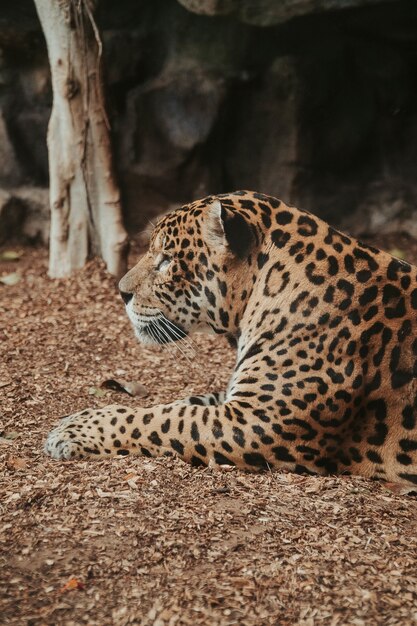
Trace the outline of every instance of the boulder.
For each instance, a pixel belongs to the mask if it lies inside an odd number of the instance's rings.
[[[154,80],[128,92],[126,113],[117,126],[118,146],[118,169],[124,192],[124,198],[128,226],[136,227],[145,222],[144,215],[151,216],[177,201],[191,200],[195,188],[202,190],[201,181],[207,178],[208,166],[202,164],[200,152],[204,147],[216,121],[224,93],[224,81],[206,69],[197,67],[192,63],[183,63],[177,68],[168,68]],[[208,188],[203,183],[204,193]]]
[[[339,10],[356,7],[374,5],[381,2],[378,0],[281,0],[278,2],[275,0],[240,0],[238,12],[239,18],[244,22],[258,26],[271,26],[281,24],[293,18],[322,12]]]
[[[374,182],[368,185],[359,201],[357,210],[351,215],[344,216],[341,227],[356,237],[371,236],[382,234],[386,235],[397,232],[403,232],[417,239],[417,184],[404,186],[401,180],[389,179],[389,180]]]
[[[0,185],[12,186],[21,183],[23,176],[16,154],[13,144],[10,138],[8,127],[5,118],[4,114],[0,109]]]
[[[23,204],[25,208],[25,218],[22,227],[22,238],[27,241],[32,242],[40,242],[46,245],[49,241],[50,217],[49,194],[49,190],[45,188],[30,186],[23,186],[13,191],[17,200]]]
[[[31,110],[25,109],[17,113],[14,118],[14,140],[19,149],[19,154],[20,166],[24,173],[24,182],[30,181],[34,181],[44,185],[48,184],[49,177],[48,164],[48,155],[46,139],[50,113],[49,107],[35,107]]]
[[[17,239],[21,233],[21,229],[25,215],[25,208],[22,202],[21,202],[9,192],[3,189],[0,189],[0,246],[12,239]]]
[[[208,136],[215,120],[223,93],[222,81],[197,68],[190,67],[167,73],[141,87],[131,91],[128,96],[128,114],[125,122],[129,128],[136,128],[141,132],[133,133],[126,133],[125,155],[130,159],[136,174],[156,177],[165,175],[182,164],[191,150],[204,143]]]
[[[160,212],[204,195],[246,187],[273,194],[358,233],[398,227],[414,232],[415,166],[417,159],[417,107],[415,95],[416,57],[415,0],[158,0],[121,0],[117,2],[98,2],[97,21],[104,45],[103,62],[117,173],[120,182],[125,222],[132,234],[139,231]],[[1,208],[0,228],[29,239],[48,240],[49,217],[46,131],[52,99],[46,46],[32,0],[3,0],[0,21],[0,168]]]
[[[239,0],[178,0],[178,2],[188,10],[195,13],[203,15],[225,15],[230,13],[235,10],[239,5]]]
[[[298,172],[298,122],[297,118],[301,95],[297,65],[294,57],[281,57],[276,59],[271,68],[258,84],[255,90],[251,84],[242,86],[233,97],[237,104],[230,139],[227,143],[226,162],[226,174],[231,189],[246,188],[256,190],[290,201],[293,199],[293,189]]]
[[[0,246],[10,240],[16,239],[28,242],[39,242],[47,245],[49,238],[49,191],[44,188],[21,186],[15,189],[0,189]]]
[[[222,15],[236,13],[240,20],[246,23],[257,26],[272,26],[284,23],[293,18],[317,13],[377,4],[382,0],[263,0],[178,0],[180,4],[190,11],[203,15]]]

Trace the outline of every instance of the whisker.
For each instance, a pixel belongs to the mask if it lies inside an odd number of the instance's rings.
[[[177,337],[176,343],[182,344],[184,348],[188,350],[194,359],[198,354],[198,346],[189,337],[185,336],[181,336],[175,326],[168,320],[163,320],[171,333]]]
[[[155,341],[155,343],[167,348],[168,352],[169,352],[171,357],[176,361],[176,351],[180,353],[182,357],[183,355],[182,353],[176,345],[170,342],[169,337],[166,333],[160,332],[163,330],[158,327],[156,323],[153,320],[149,325],[149,332],[152,337]],[[165,336],[168,340],[168,342],[163,340]]]
[[[150,322],[147,327],[147,329],[149,333],[152,338],[156,343],[160,344],[159,337],[156,333],[155,331],[155,327],[153,326],[153,322]]]
[[[164,328],[157,324],[157,322],[153,322],[154,333],[155,331],[161,339],[161,336],[163,340],[164,336],[168,341],[164,342],[160,342],[164,344],[163,345],[168,347],[168,349],[172,351],[172,355],[174,356],[174,350],[176,350],[193,366],[192,362],[187,354],[178,344],[178,342],[173,343],[170,336]]]
[[[164,323],[173,334],[177,337],[179,341],[183,342],[187,347],[193,354],[193,356],[196,356],[196,351],[197,345],[187,336],[181,335],[180,330],[176,327],[174,323],[164,316],[159,320]]]
[[[158,329],[168,340],[169,341],[163,345],[165,345],[175,347],[181,354],[189,363],[193,368],[195,364],[191,361],[190,356],[185,352],[187,351],[183,350],[179,344],[179,341],[173,343],[171,342],[171,338],[168,333],[163,327],[159,326],[158,325]]]
[[[161,329],[157,326],[155,322],[151,322],[149,326],[150,326],[149,331],[151,335],[155,340],[158,343],[164,347],[166,347],[172,358],[176,361],[176,356],[175,352],[179,349],[170,342],[161,341],[161,338],[164,339],[164,334],[161,335]]]
[[[161,332],[163,330],[165,336],[167,337],[168,341],[172,342],[172,345],[179,349],[187,358],[195,359],[196,355],[195,351],[187,344],[182,341],[182,339],[178,338],[173,341],[172,337],[174,331],[170,330],[171,335],[169,335],[167,331],[161,327],[160,328]]]

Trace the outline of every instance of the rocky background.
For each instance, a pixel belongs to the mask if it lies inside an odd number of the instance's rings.
[[[100,0],[97,18],[104,41],[107,91],[118,177],[123,195],[126,224],[132,235],[143,229],[154,215],[205,194],[248,188],[259,190],[315,212],[355,234],[404,231],[417,237],[417,0],[159,0]],[[0,0],[0,243],[12,237],[46,241],[48,232],[48,173],[46,135],[52,97],[46,48],[32,0]]]

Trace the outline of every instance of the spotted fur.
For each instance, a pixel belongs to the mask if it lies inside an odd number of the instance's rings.
[[[147,408],[107,407],[101,410],[87,410],[66,418],[49,434],[45,451],[55,458],[136,454],[152,456],[174,453],[195,465],[234,465],[249,470],[284,467],[298,472],[358,474],[417,485],[417,334],[417,268],[336,231],[315,216],[258,193],[242,191],[206,198],[181,208],[162,218],[154,230],[149,251],[121,281],[120,287],[130,319],[140,340],[149,343],[174,341],[198,329],[226,335],[237,348],[236,365],[226,392]]]

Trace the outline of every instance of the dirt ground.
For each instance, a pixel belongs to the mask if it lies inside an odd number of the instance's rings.
[[[13,247],[22,257],[0,262],[0,278],[17,273],[17,284],[0,286],[0,624],[27,626],[54,625],[76,626],[141,625],[291,625],[417,625],[417,498],[393,492],[381,484],[360,478],[310,477],[277,472],[252,475],[233,470],[226,472],[191,468],[177,459],[122,458],[87,462],[56,462],[43,455],[42,444],[49,427],[61,416],[88,406],[99,407],[109,403],[150,404],[225,387],[235,357],[227,345],[217,338],[196,337],[197,358],[189,361],[160,347],[146,348],[136,343],[113,282],[96,261],[69,280],[50,281],[47,276],[47,253],[43,250]],[[101,390],[100,383],[111,377],[142,382],[149,390],[149,397],[140,401],[119,392]],[[406,237],[381,242],[417,262],[417,244]]]

